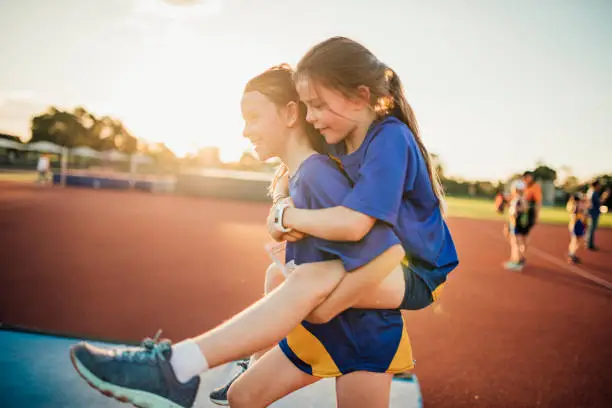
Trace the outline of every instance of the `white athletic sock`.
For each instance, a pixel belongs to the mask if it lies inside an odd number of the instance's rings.
[[[208,362],[195,341],[191,339],[187,339],[174,345],[172,348],[172,354],[170,363],[178,380],[182,383],[186,383],[194,377],[208,370],[209,368]]]

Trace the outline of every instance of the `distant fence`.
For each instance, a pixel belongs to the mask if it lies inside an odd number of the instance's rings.
[[[176,177],[175,193],[187,195],[207,197],[214,197],[255,201],[270,201],[267,190],[272,178],[271,174],[263,173],[234,171],[214,170],[208,170],[194,174],[181,174]]]

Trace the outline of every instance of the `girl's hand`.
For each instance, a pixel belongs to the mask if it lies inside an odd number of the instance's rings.
[[[292,231],[287,233],[286,233],[281,236],[281,240],[284,240],[288,242],[294,242],[298,241],[302,239],[307,235],[303,233],[295,230]]]
[[[278,206],[282,205],[290,207],[294,207],[293,203],[290,196],[279,201],[273,206],[271,208],[267,219],[267,223],[268,231],[270,235],[274,240],[278,242],[286,240],[290,242],[294,242],[304,237],[304,234],[298,231],[292,230],[288,232],[284,232],[278,229],[274,221],[274,215],[278,207]]]
[[[275,231],[270,232],[271,237],[277,242],[287,241],[288,242],[296,242],[304,238],[307,234],[294,230],[287,233],[283,233],[277,230],[273,230]]]
[[[273,214],[273,209],[272,209],[269,214],[267,220],[267,228],[271,238],[278,242],[285,240],[284,237],[286,234],[279,230],[275,227],[272,212]]]

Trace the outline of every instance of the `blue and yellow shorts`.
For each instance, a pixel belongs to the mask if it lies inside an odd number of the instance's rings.
[[[577,219],[571,228],[570,231],[573,236],[579,237],[579,238],[584,236],[586,231],[586,225],[581,219]]]
[[[411,263],[407,258],[404,258],[401,263],[404,276],[405,288],[404,297],[399,308],[402,310],[420,310],[427,307],[439,299],[444,288],[445,282],[441,283],[432,291],[425,281],[419,276],[419,272],[423,274],[432,273],[428,269],[415,263]],[[437,269],[437,272],[446,275],[457,266],[454,264],[447,267]]]
[[[317,377],[336,377],[356,371],[365,371],[381,373],[399,373],[412,369],[414,365],[410,341],[400,312],[396,310],[380,310],[348,309],[326,324],[312,324],[304,321],[279,343],[281,349],[294,365],[307,374]]]

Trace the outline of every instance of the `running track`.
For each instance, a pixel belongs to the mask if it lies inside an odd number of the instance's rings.
[[[267,204],[172,196],[154,196],[142,193],[43,188],[14,183],[1,183],[0,194],[0,323],[51,332],[107,340],[138,341],[162,328],[165,336],[176,341],[214,326],[262,296],[263,270],[269,262],[262,248],[267,239],[264,223]],[[450,225],[460,253],[461,267],[453,273],[439,306],[410,314],[408,323],[426,407],[607,407],[612,399],[612,291],[593,281],[612,282],[612,230],[600,230],[598,237],[601,252],[583,254],[584,264],[574,270],[563,263],[568,237],[564,226],[538,226],[533,234],[528,266],[521,274],[504,271],[500,265],[509,252],[501,234],[501,222],[451,219]]]

